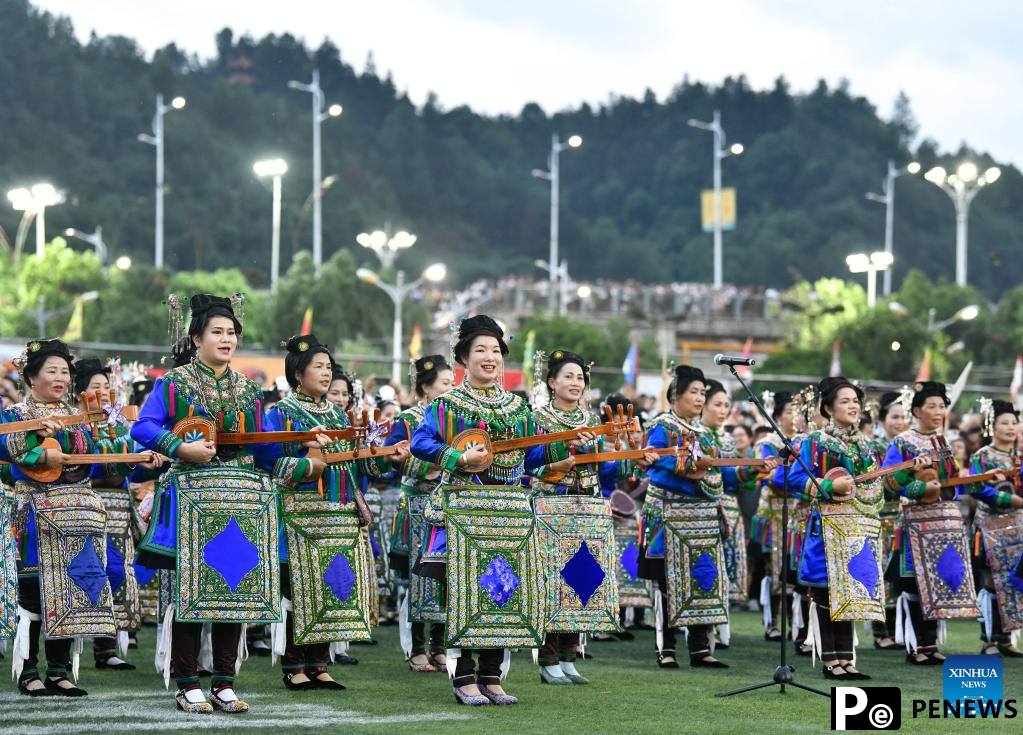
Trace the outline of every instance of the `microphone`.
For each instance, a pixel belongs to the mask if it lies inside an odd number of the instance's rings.
[[[757,361],[753,358],[749,358],[738,356],[732,356],[721,354],[716,354],[713,360],[715,365],[736,366],[741,366],[752,367],[757,365]]]

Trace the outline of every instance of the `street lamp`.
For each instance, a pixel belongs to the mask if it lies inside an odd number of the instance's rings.
[[[893,240],[895,180],[900,176],[907,174],[916,175],[921,169],[921,165],[915,161],[902,168],[897,168],[893,160],[888,159],[888,165],[887,174],[882,187],[882,194],[870,193],[865,194],[868,200],[885,204],[886,210],[884,249],[886,253],[893,254]],[[891,269],[885,269],[883,276],[883,294],[886,298],[891,295]]]
[[[559,263],[559,223],[560,153],[568,148],[579,148],[584,141],[580,135],[571,135],[565,143],[561,142],[559,133],[552,134],[551,148],[548,158],[548,170],[532,169],[532,175],[550,182],[551,189],[550,222],[550,249],[549,262],[555,264]],[[552,315],[555,310],[555,303],[556,293],[555,289],[556,271],[550,270],[550,290],[548,296],[548,310]]]
[[[712,132],[714,137],[713,166],[714,206],[713,239],[713,285],[716,290],[723,287],[722,258],[722,214],[721,191],[721,161],[731,155],[739,155],[745,150],[742,144],[736,143],[727,148],[725,146],[726,136],[721,124],[720,111],[715,108],[712,121],[708,123],[693,119],[688,119],[687,124],[691,127]]]
[[[390,236],[386,230],[376,230],[371,233],[361,232],[356,237],[356,242],[362,246],[373,251],[379,259],[383,269],[390,269],[401,251],[412,247],[417,240],[416,236],[404,230]]]
[[[102,235],[102,227],[98,225],[93,233],[88,233],[72,228],[65,229],[64,234],[70,238],[72,237],[77,238],[93,246],[97,258],[101,264],[105,263],[108,253],[108,249]]]
[[[276,292],[279,274],[280,234],[281,206],[281,181],[288,168],[285,161],[280,158],[257,161],[253,166],[254,173],[260,177],[272,176],[272,227],[271,250],[271,272],[270,276],[271,288],[271,294]]]
[[[58,190],[50,183],[39,183],[27,188],[18,188],[8,191],[7,196],[13,208],[17,211],[24,211],[22,221],[25,225],[24,231],[20,226],[16,241],[15,256],[16,261],[20,261],[20,254],[27,231],[28,221],[35,217],[36,253],[36,258],[43,259],[45,251],[45,209],[65,202],[65,194],[63,190]]]
[[[155,146],[156,152],[155,200],[154,263],[156,268],[162,268],[164,264],[164,130],[163,118],[170,110],[182,110],[186,105],[186,99],[180,96],[174,97],[169,105],[163,103],[163,94],[157,94],[156,99],[156,106],[152,124],[153,135],[145,134],[138,134],[137,139],[141,142]]]
[[[132,265],[132,259],[128,256],[121,256],[116,259],[114,264],[116,268],[120,270],[125,271],[130,269]]]
[[[950,318],[940,321],[936,321],[937,308],[933,307],[928,309],[928,321],[926,327],[928,333],[932,335],[959,321],[970,321],[977,318],[980,313],[980,306],[972,304],[963,307],[957,311]],[[888,304],[891,311],[904,317],[912,318],[907,308],[899,302],[892,301]]]
[[[876,272],[885,270],[891,266],[894,260],[890,252],[878,251],[869,254],[857,253],[847,256],[846,263],[852,273],[867,273],[868,281],[867,295],[869,308],[874,308],[876,304]]]
[[[325,109],[325,97],[319,81],[319,70],[314,68],[312,72],[312,81],[308,84],[293,80],[288,82],[288,88],[310,93],[312,97],[313,153],[313,254],[316,275],[319,276],[322,266],[322,189],[321,123],[328,118],[341,116],[343,109],[340,104],[332,104]]]
[[[402,309],[403,303],[408,293],[417,288],[425,281],[437,283],[446,277],[446,266],[441,263],[435,263],[426,268],[417,280],[409,284],[405,284],[405,273],[401,270],[396,271],[396,281],[394,285],[383,282],[377,273],[367,268],[359,268],[356,272],[357,278],[363,282],[377,287],[384,291],[391,299],[394,305],[393,339],[392,346],[392,379],[395,383],[400,381],[402,360],[401,352],[402,338]]]
[[[945,191],[953,201],[956,212],[956,284],[964,287],[967,283],[967,256],[968,216],[970,204],[981,188],[996,181],[1002,173],[998,167],[990,167],[980,175],[976,165],[971,162],[962,162],[954,173],[949,175],[943,167],[937,166],[929,170],[923,178]]]
[[[551,276],[551,293],[555,293],[555,283],[559,284],[557,290],[559,294],[558,313],[564,316],[567,312],[569,280],[567,259],[563,259],[559,265],[552,268],[548,261],[541,259],[535,259],[534,264],[537,268],[547,271]]]

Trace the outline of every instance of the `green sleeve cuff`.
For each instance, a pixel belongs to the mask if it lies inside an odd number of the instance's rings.
[[[833,497],[833,480],[824,479],[820,481],[820,495],[825,499],[830,501]]]
[[[457,465],[458,461],[462,455],[462,453],[450,447],[448,447],[441,451],[438,464],[446,471],[453,472],[457,469]]]
[[[901,470],[890,475],[898,485],[904,487],[910,485],[914,482],[916,482],[914,473],[910,470]]]
[[[40,447],[35,447],[23,453],[23,454],[18,463],[29,466],[40,464],[43,458],[44,449]]]
[[[996,491],[993,500],[994,504],[997,508],[1004,509],[1012,506],[1012,502],[1013,494],[1000,491]]]
[[[297,459],[294,467],[291,472],[291,480],[295,483],[301,483],[307,476],[311,468],[311,463],[307,458]]]
[[[545,465],[554,464],[560,461],[567,459],[570,455],[567,445],[563,442],[556,442],[545,447]]]
[[[922,481],[914,479],[905,485],[904,494],[905,497],[911,500],[918,500],[922,498],[926,489],[926,483]]]
[[[168,457],[174,457],[177,449],[183,441],[171,432],[165,431],[158,438],[156,444],[156,451]]]

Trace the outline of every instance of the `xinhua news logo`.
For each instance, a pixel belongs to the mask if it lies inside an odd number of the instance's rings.
[[[833,687],[831,701],[831,730],[898,730],[901,726],[901,690],[897,687]]]

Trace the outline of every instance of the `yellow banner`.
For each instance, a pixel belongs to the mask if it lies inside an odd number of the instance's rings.
[[[729,231],[735,230],[737,218],[737,208],[736,191],[734,187],[729,187],[721,189],[721,229]],[[715,209],[714,190],[703,190],[701,194],[701,210],[702,228],[704,232],[712,232],[714,228]]]

